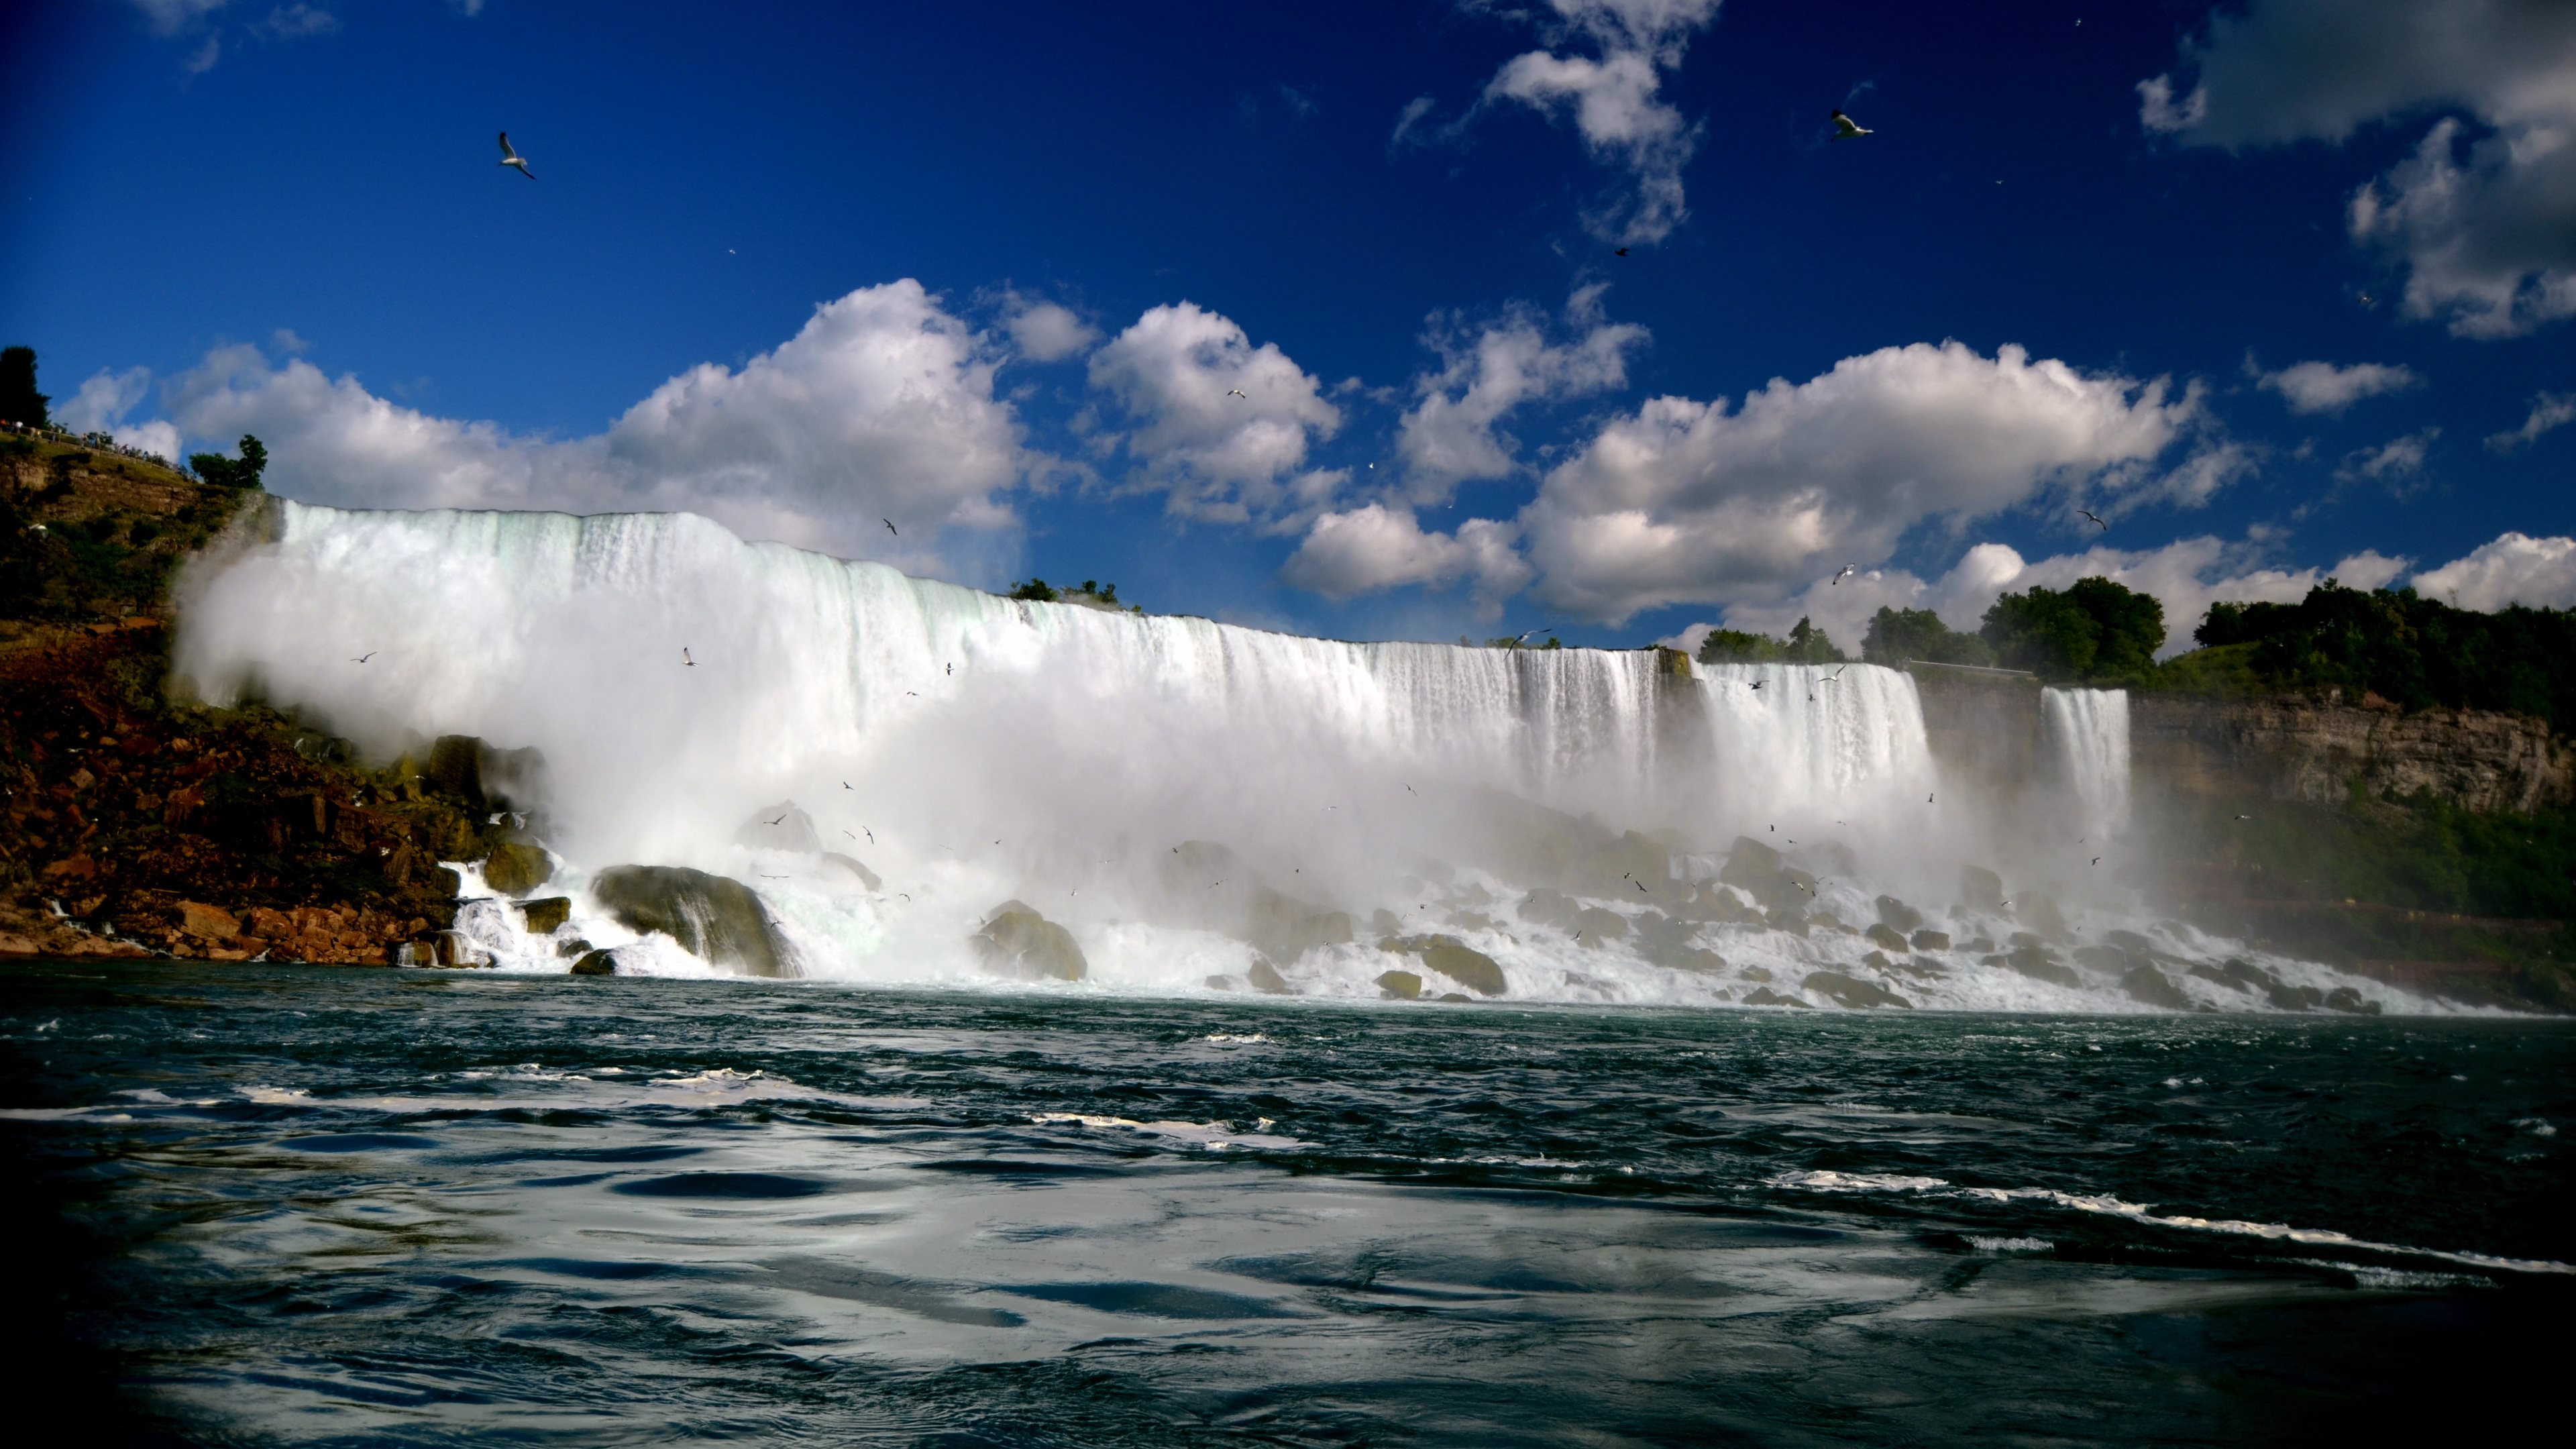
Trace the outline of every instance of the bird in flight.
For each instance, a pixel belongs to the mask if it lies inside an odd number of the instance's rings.
[[[362,664],[367,663],[372,657],[373,653],[381,651],[370,651],[366,654],[355,658],[351,661]]]
[[[1614,255],[1618,257],[1627,257],[1630,253],[1630,248],[1623,246],[1615,250]]]
[[[1927,793],[1927,804],[1934,803],[1935,796],[1934,793]]]
[[[1757,680],[1750,683],[1749,687],[1754,690],[1758,690],[1762,689],[1767,681]]]
[[[684,666],[693,667],[695,662],[690,656],[688,648],[684,645],[683,652],[683,658]]]
[[[1829,586],[1837,586],[1842,578],[1850,576],[1856,572],[1856,564],[1848,563],[1829,581]]]
[[[2097,527],[2107,530],[2107,523],[2097,515],[2088,510],[2079,508],[2078,512],[2090,521],[2096,523]]]
[[[784,811],[780,816],[769,820],[764,823],[770,826],[775,826],[782,822],[787,816]]]
[[[1824,683],[1837,682],[1848,665],[1840,667],[1831,675],[1823,677],[1819,682]]]
[[[849,790],[854,788],[846,780],[843,782],[845,790]]]
[[[1239,389],[1229,389],[1226,395],[1232,397],[1248,399],[1248,395]]]
[[[2092,865],[2098,866],[2100,857],[2095,857],[2090,860]]]
[[[499,145],[505,157],[498,165],[515,168],[523,175],[533,180],[533,173],[525,159],[513,149],[505,131],[499,134]]]
[[[890,535],[899,536],[899,532],[889,519],[881,519],[881,521],[888,530]]]
[[[1526,631],[1515,638],[1515,643],[1524,643],[1533,636],[1547,631],[1556,626],[1542,626]]]
[[[1829,115],[1836,128],[1834,140],[1854,139],[1875,133],[1870,129],[1862,127],[1840,109],[1833,109]]]

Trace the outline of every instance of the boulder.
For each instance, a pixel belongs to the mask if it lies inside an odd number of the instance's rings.
[[[1777,994],[1767,987],[1758,987],[1744,998],[1745,1004],[1756,1006],[1809,1007],[1811,1004],[1795,997]]]
[[[2072,988],[2082,986],[2082,980],[2074,970],[2058,962],[2044,947],[2033,944],[2015,946],[2011,951],[1999,957],[1988,957],[1989,963],[1999,963],[2030,978]]]
[[[1420,998],[1422,987],[1422,978],[1415,973],[1399,970],[1390,970],[1380,974],[1374,981],[1388,999],[1414,1000]]]
[[[1583,908],[1575,913],[1566,923],[1569,930],[1594,943],[1625,938],[1629,932],[1629,921],[1617,912],[1596,906]]]
[[[2121,986],[2125,994],[2137,1002],[2162,1009],[2180,1011],[2194,1010],[2195,1002],[2154,965],[2140,964],[2127,972],[2121,979]]]
[[[2324,996],[2323,1003],[2328,1009],[2345,1013],[2367,1015],[2381,1015],[2383,1010],[2379,1002],[2366,999],[2352,986],[2336,987]]]
[[[1816,992],[1848,1008],[1859,1009],[1891,1006],[1911,1009],[1912,1004],[1908,999],[1877,985],[1834,971],[1817,971],[1809,974],[1802,983],[1802,989]]]
[[[1254,989],[1266,994],[1281,995],[1294,994],[1293,988],[1267,959],[1255,957],[1246,973],[1246,979]]]
[[[513,897],[523,896],[552,878],[553,867],[545,851],[536,845],[523,843],[503,843],[493,847],[483,866],[484,881],[491,889]]]
[[[1743,968],[1738,974],[1740,980],[1758,983],[1768,983],[1774,979],[1773,973],[1766,967],[1756,965]]]
[[[824,852],[822,859],[843,869],[859,882],[867,890],[873,892],[880,890],[882,885],[880,878],[861,862],[845,854],[837,852]]]
[[[1882,894],[1875,899],[1875,906],[1880,923],[1898,932],[1912,932],[1924,926],[1924,919],[1920,911],[1891,895]]]
[[[2055,901],[2048,895],[2032,892],[2014,900],[2014,911],[2021,919],[2052,940],[2064,941],[2070,934],[2069,924]]]
[[[1793,905],[1773,907],[1766,914],[1765,919],[1769,927],[1803,938],[1810,936],[1810,925],[1805,911]]]
[[[235,916],[219,907],[192,901],[181,901],[178,906],[181,918],[180,929],[186,934],[210,942],[231,940],[241,934],[241,924]]]
[[[1715,952],[1697,946],[1683,946],[1658,951],[1650,958],[1653,964],[1669,969],[1701,974],[1716,974],[1728,970],[1728,962]]]
[[[1580,908],[1576,901],[1559,891],[1544,887],[1531,890],[1518,904],[1516,911],[1522,921],[1544,925],[1559,925],[1569,920]]]
[[[1961,869],[1961,902],[1968,908],[1992,912],[2002,910],[2004,898],[2002,877],[1991,871],[1974,865],[1963,865]]]
[[[1493,958],[1464,945],[1454,937],[1443,935],[1419,935],[1410,937],[1390,937],[1380,943],[1382,949],[1418,957],[1428,969],[1489,997],[1503,995],[1508,987],[1504,974]]]
[[[1293,962],[1309,950],[1347,943],[1357,939],[1353,922],[1347,913],[1325,909],[1263,887],[1252,892],[1240,935],[1267,956]]]
[[[989,915],[982,929],[971,940],[987,974],[1022,980],[1083,980],[1087,974],[1087,962],[1070,932],[1019,900],[1006,900]]]
[[[1870,925],[1863,934],[1870,942],[1886,951],[1902,954],[1910,952],[1910,944],[1906,936],[1885,922]]]
[[[558,896],[526,901],[522,906],[525,930],[533,934],[550,935],[566,923],[569,917],[571,903],[568,898]]]
[[[2324,1004],[2326,994],[2315,987],[2275,983],[2265,994],[2269,1003],[2277,1009],[2285,1011],[2305,1011],[2314,1009]]]
[[[682,948],[711,964],[753,977],[790,978],[800,975],[785,941],[777,934],[758,895],[740,882],[683,867],[623,865],[603,870],[594,880],[591,891],[612,918],[636,933],[661,932],[672,937]]]
[[[587,952],[569,968],[569,974],[577,976],[615,976],[615,951],[602,949]]]
[[[757,810],[741,824],[734,836],[736,842],[750,848],[813,854],[822,851],[822,844],[810,815],[791,801],[782,801]]]
[[[1720,882],[1702,882],[1670,906],[1674,914],[1688,920],[1716,923],[1749,923],[1759,919],[1758,913],[1744,904],[1737,892]]]
[[[1723,883],[1741,886],[1758,894],[1757,885],[1779,875],[1785,866],[1779,851],[1749,836],[1739,836],[1732,845],[1727,861],[1721,869],[1718,878]]]
[[[2106,931],[2104,938],[2107,943],[2120,948],[2141,960],[2147,959],[2153,952],[2152,942],[2146,937],[2136,932],[2120,929]]]
[[[450,735],[437,738],[431,745],[425,765],[411,766],[418,776],[455,795],[461,796],[474,808],[536,809],[544,797],[545,760],[536,749],[497,750],[475,736]],[[399,776],[411,762],[407,760],[396,767]]]
[[[1952,949],[1952,940],[1946,933],[1928,928],[1915,931],[1910,938],[1910,944],[1915,951],[1947,951]]]
[[[595,947],[585,939],[576,937],[559,940],[556,946],[556,952],[559,958],[577,958],[589,954]]]
[[[2135,965],[2145,963],[2132,960],[2128,953],[2116,947],[2104,946],[2080,946],[2072,952],[2077,963],[2089,969],[2115,977],[2122,977]]]

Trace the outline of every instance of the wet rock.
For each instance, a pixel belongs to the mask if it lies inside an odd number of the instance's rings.
[[[462,969],[488,967],[495,963],[462,931],[450,929],[434,932],[432,939],[434,962],[438,966]]]
[[[181,932],[204,941],[213,942],[227,941],[241,935],[241,923],[233,914],[218,907],[193,901],[181,901],[178,905]]]
[[[1879,922],[1897,932],[1912,932],[1924,926],[1924,918],[1919,910],[1890,895],[1881,894],[1874,902]]]
[[[558,958],[575,958],[585,956],[595,949],[588,940],[580,938],[568,938],[557,942],[556,951]]]
[[[550,935],[568,921],[571,903],[568,898],[559,896],[525,901],[522,910],[526,930],[532,934]]]
[[[982,929],[971,940],[986,973],[1017,980],[1083,980],[1087,974],[1087,962],[1070,932],[1017,899],[1005,901],[989,915]]]
[[[593,881],[592,892],[613,919],[636,933],[661,932],[672,937],[682,948],[710,964],[753,977],[791,978],[799,974],[787,944],[776,933],[758,895],[739,882],[683,867],[623,865],[603,870]]]
[[[1570,930],[1580,935],[1585,941],[1596,943],[1625,938],[1629,932],[1629,923],[1624,916],[1602,907],[1586,907],[1575,913],[1566,924]]]
[[[2104,946],[2083,946],[2075,949],[2072,954],[2077,963],[2089,969],[2114,977],[2124,976],[2134,965],[2145,963],[2132,961],[2128,953],[2116,947]]]
[[[2106,931],[2103,937],[2107,943],[2128,952],[2139,960],[2146,960],[2153,952],[2152,941],[2137,932],[2121,929]]]
[[[1237,978],[1229,975],[1217,974],[1204,977],[1203,984],[1207,989],[1232,992],[1241,988]]]
[[[1861,1009],[1880,1007],[1912,1008],[1910,1000],[1874,984],[1834,971],[1817,971],[1809,974],[1802,982],[1802,989],[1815,992],[1848,1008]]]
[[[1480,932],[1492,929],[1498,924],[1494,918],[1474,910],[1453,910],[1445,917],[1445,924],[1459,930]]]
[[[1755,1006],[1799,1007],[1812,1009],[1810,1003],[1792,996],[1784,996],[1774,992],[1769,987],[1758,987],[1744,998],[1745,1004]]]
[[[2324,1004],[2325,993],[2311,986],[2276,983],[2264,993],[2267,1000],[2276,1009],[2295,1012],[2311,1010]]]
[[[503,843],[493,847],[483,866],[484,881],[491,889],[513,897],[522,896],[552,879],[553,867],[544,850],[536,845],[521,843]]]
[[[855,879],[867,890],[874,893],[883,887],[880,878],[863,863],[848,855],[837,852],[823,852],[822,858],[827,862],[841,868]]]
[[[1387,999],[1415,1000],[1420,997],[1422,989],[1422,978],[1414,973],[1400,970],[1390,970],[1380,974],[1374,981]]]
[[[1317,906],[1262,887],[1252,894],[1240,936],[1268,956],[1293,962],[1307,951],[1350,942],[1357,938],[1351,918],[1346,912],[1325,910]]]
[[[1522,921],[1544,925],[1558,925],[1570,920],[1580,907],[1574,899],[1556,890],[1542,887],[1530,891],[1517,905],[1516,912]]]
[[[2001,964],[2030,978],[2072,988],[2082,986],[2082,980],[2075,971],[2059,962],[2045,948],[2035,945],[2018,945],[1998,959]]]
[[[1256,990],[1266,994],[1281,995],[1293,994],[1293,989],[1268,960],[1256,957],[1246,972],[1246,977],[1250,985]]]
[[[577,976],[612,976],[616,974],[615,951],[602,949],[587,952],[570,967],[569,974]]]
[[[1748,923],[1759,919],[1758,913],[1745,905],[1735,890],[1716,882],[1702,882],[1669,907],[1676,916],[1693,921],[1716,923]]]
[[[1952,949],[1952,940],[1946,933],[1928,928],[1914,931],[1909,940],[1914,951],[1947,951]]]
[[[544,794],[545,760],[536,749],[497,750],[476,736],[450,735],[435,739],[425,762],[414,767],[408,759],[396,768],[399,773],[408,765],[434,786],[464,798],[475,809],[506,808],[528,810],[541,805]]]
[[[1901,954],[1908,953],[1911,948],[1908,939],[1897,929],[1883,922],[1869,926],[1863,934],[1870,942],[1884,950]]]
[[[1474,999],[1464,994],[1455,992],[1445,992],[1434,999],[1439,1003],[1472,1004]]]
[[[1917,980],[1929,981],[1942,979],[1947,973],[1936,966],[1911,959],[1892,960],[1878,951],[1871,951],[1864,956],[1863,964],[1887,973],[1907,976]]]
[[[1772,908],[1765,915],[1766,923],[1772,928],[1804,939],[1810,935],[1810,926],[1805,910],[1793,905]]]
[[[2345,1013],[2367,1015],[2381,1015],[2383,1010],[2379,1002],[2364,998],[2355,988],[2346,986],[2336,988],[2326,993],[2323,1003],[2328,1009]]]
[[[2120,984],[2125,994],[2139,1003],[2161,1009],[2181,1011],[2193,1010],[2196,1004],[2164,973],[2151,964],[2139,964],[2122,976]]]
[[[822,851],[822,844],[810,815],[791,801],[781,801],[756,811],[742,823],[735,834],[736,842],[750,848],[813,854]]]
[[[1775,978],[1768,968],[1757,965],[1743,967],[1738,973],[1738,979],[1758,983],[1768,983]]]
[[[2048,938],[2060,941],[2067,939],[2070,933],[2069,925],[2060,909],[2052,898],[2044,894],[2028,893],[2014,901],[2014,910],[2018,916]]]
[[[1816,908],[1808,911],[1808,919],[1811,927],[1836,933],[1847,934],[1853,933],[1851,928],[1843,922],[1837,914],[1828,909]]]
[[[1855,852],[1841,841],[1829,839],[1809,843],[1798,848],[1803,861],[1833,874],[1845,877],[1855,877],[1861,875],[1861,864]]]
[[[1453,937],[1442,935],[1419,935],[1408,937],[1391,937],[1380,942],[1382,949],[1418,957],[1426,968],[1488,997],[1503,995],[1508,987],[1504,973],[1492,958],[1467,946]]]
[[[1669,969],[1701,974],[1722,973],[1728,969],[1728,963],[1719,953],[1695,946],[1684,946],[1657,951],[1650,959],[1653,964]]]
[[[1968,908],[1987,911],[1999,911],[2003,909],[2004,894],[2002,878],[1994,872],[1974,865],[1963,865],[1961,869],[1961,902]]]
[[[1402,921],[1392,912],[1382,907],[1371,913],[1369,924],[1372,933],[1380,936],[1396,934],[1402,932]]]

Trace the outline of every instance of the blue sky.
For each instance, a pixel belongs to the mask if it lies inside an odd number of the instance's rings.
[[[1811,6],[1760,0],[1568,0],[1507,4],[838,7],[79,0],[1,21],[25,82],[1,102],[20,162],[0,250],[0,335],[35,346],[58,414],[164,448],[267,439],[277,492],[352,505],[696,509],[740,530],[967,581],[1112,579],[1147,607],[1353,637],[1454,638],[1553,624],[1568,642],[1635,644],[1719,620],[1775,630],[1812,611],[1848,646],[1877,603],[1935,607],[1969,625],[1998,591],[2107,572],[2164,596],[2178,647],[2210,597],[2293,597],[2322,574],[2417,584],[2473,605],[2576,602],[2576,8],[2530,0]],[[1875,134],[1829,141],[1837,104]],[[497,165],[506,128],[536,179]]]

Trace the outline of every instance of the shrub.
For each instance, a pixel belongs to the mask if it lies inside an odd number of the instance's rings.
[[[262,475],[267,457],[266,449],[255,436],[246,434],[239,441],[240,460],[236,461],[218,454],[202,453],[190,455],[189,467],[204,481],[214,485],[248,490],[262,488]]]
[[[1835,646],[1826,632],[1813,626],[1810,619],[1803,616],[1783,640],[1756,633],[1726,629],[1713,630],[1702,642],[1696,657],[1700,663],[1772,663],[1821,664],[1846,662],[1848,656]]]
[[[1032,576],[1029,580],[1015,584],[1007,597],[1015,600],[1048,602],[1055,602],[1061,598],[1060,591],[1050,586],[1041,578]]]

